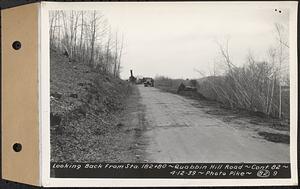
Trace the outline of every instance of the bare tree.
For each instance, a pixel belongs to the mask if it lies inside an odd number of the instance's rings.
[[[56,40],[55,37],[56,39],[55,33],[57,28],[61,29],[60,28],[60,26],[58,24],[58,19],[60,15],[60,12],[58,11],[53,11],[51,12],[50,13],[50,20],[49,18],[50,24],[49,22],[50,26],[49,32],[50,38],[50,46],[53,47],[54,47],[58,44],[55,44]]]
[[[278,73],[279,91],[279,104],[278,117],[281,118],[282,112],[281,107],[282,109],[282,88],[281,90],[282,84],[282,70],[282,66],[285,60],[284,52],[284,48],[289,48],[288,41],[287,41],[283,38],[285,37],[284,34],[285,30],[282,24],[275,23],[276,35],[277,35],[278,47],[278,67],[277,71]]]
[[[109,33],[106,46],[106,54],[105,52],[106,60],[105,69],[108,70],[109,70],[110,65],[109,61],[110,63],[110,56],[111,48],[110,50],[111,46],[110,48],[111,40],[111,34]]]
[[[109,26],[108,21],[100,12],[94,11],[57,11],[50,14],[49,22],[50,26],[50,30],[49,32],[51,40],[51,48],[58,49],[63,54],[69,57],[71,61],[77,60],[89,64],[94,67],[99,67],[103,70],[112,74],[116,77],[118,77],[120,71],[121,57],[123,49],[123,35],[121,41],[119,38],[118,31],[114,37],[112,35],[111,27]]]
[[[276,55],[276,50],[274,48],[270,48],[268,53],[270,58],[270,62],[273,69],[272,73],[267,77],[271,80],[271,87],[270,96],[269,93],[269,88],[270,88],[268,85],[268,91],[267,96],[268,94],[268,100],[269,100],[267,104],[267,115],[270,115],[273,101],[274,97],[274,93],[276,77],[277,73],[276,74],[276,69],[274,69],[276,61],[275,59]]]
[[[119,56],[118,60],[117,71],[117,75],[119,78],[121,66],[121,59],[123,51],[124,41],[124,35],[122,35],[121,45],[120,48],[118,58]]]
[[[117,69],[118,55],[118,32],[116,32],[115,41],[115,50],[114,61],[114,65],[113,74],[115,78],[117,75]]]
[[[75,21],[73,30],[74,32],[74,40],[73,51],[75,55],[76,57],[77,55],[77,35],[78,31],[77,33],[78,26],[78,22],[80,14],[81,13],[77,12],[75,14]]]
[[[84,30],[84,11],[81,11],[81,24],[80,37],[79,48],[80,52],[81,60],[83,60],[83,44]]]

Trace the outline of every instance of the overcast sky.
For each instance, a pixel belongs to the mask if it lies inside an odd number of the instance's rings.
[[[230,35],[229,49],[234,64],[239,65],[243,64],[250,49],[258,59],[264,59],[267,49],[275,42],[274,23],[281,23],[287,26],[288,22],[288,13],[285,9],[280,13],[274,10],[279,7],[261,8],[258,6],[234,6],[234,4],[229,6],[209,6],[202,4],[169,4],[165,3],[155,4],[107,4],[99,9],[109,21],[113,29],[123,33],[125,41],[124,46],[124,53],[122,57],[122,67],[121,78],[129,78],[129,70],[133,69],[135,75],[154,77],[158,75],[174,78],[196,78],[201,76],[194,70],[196,69],[208,74],[212,69],[213,62],[220,59],[218,48],[214,40],[221,40]]]

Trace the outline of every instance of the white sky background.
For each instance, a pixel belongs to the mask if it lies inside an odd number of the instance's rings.
[[[138,3],[130,4],[111,4],[113,3],[97,7],[108,20],[113,29],[124,34],[124,46],[121,67],[122,65],[121,77],[125,79],[129,77],[129,70],[133,69],[134,75],[154,77],[158,75],[174,78],[198,78],[202,76],[194,70],[197,69],[207,74],[213,70],[213,62],[220,59],[219,49],[214,39],[222,40],[226,36],[230,36],[229,49],[234,64],[239,65],[245,63],[246,57],[250,49],[257,59],[263,60],[266,56],[266,52],[271,45],[275,43],[275,32],[274,23],[281,23],[287,26],[289,18],[287,10],[272,6],[268,9],[258,7],[259,3],[255,6],[226,6],[217,4],[208,6],[203,4],[178,4],[174,3],[146,4]],[[282,13],[275,12],[275,8],[280,9]]]

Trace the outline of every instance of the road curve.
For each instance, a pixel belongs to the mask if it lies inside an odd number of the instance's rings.
[[[238,163],[242,162],[249,163],[277,163],[282,163],[289,162],[289,145],[285,144],[269,142],[263,139],[253,137],[254,132],[245,129],[233,127],[229,124],[208,114],[202,109],[193,105],[197,101],[174,94],[167,93],[155,88],[150,87],[138,86],[141,98],[140,102],[145,108],[145,120],[147,123],[147,128],[144,135],[148,142],[146,149],[146,157],[147,161],[152,162],[185,163],[214,162]]]

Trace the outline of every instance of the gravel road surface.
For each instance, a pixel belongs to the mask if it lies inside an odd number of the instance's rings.
[[[266,163],[270,162],[274,163],[276,162],[280,163],[289,162],[289,145],[287,144],[270,142],[262,138],[257,137],[257,132],[248,125],[241,125],[238,127],[225,122],[206,112],[207,107],[195,106],[197,101],[185,97],[170,93],[164,92],[158,89],[151,87],[137,86],[140,94],[139,103],[143,105],[144,109],[144,114],[143,121],[147,123],[143,135],[147,141],[147,145],[145,145],[145,161],[154,162],[182,163],[201,162],[230,162],[237,163],[242,162],[249,163],[253,162],[257,163],[261,162]],[[245,122],[240,122],[240,124],[248,124]]]

